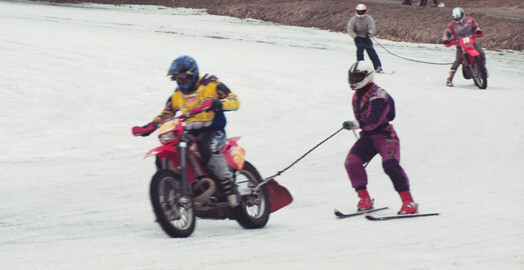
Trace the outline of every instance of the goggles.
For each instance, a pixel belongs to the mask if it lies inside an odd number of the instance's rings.
[[[349,83],[354,84],[354,83],[358,83],[365,79],[369,74],[368,73],[364,71],[359,71],[361,72],[351,72],[349,78]]]
[[[365,14],[367,10],[356,10],[356,14],[360,15],[364,15]]]
[[[190,81],[191,78],[189,74],[188,75],[185,71],[180,73],[174,74],[171,77],[172,82],[173,81],[175,81],[179,84],[184,84]]]

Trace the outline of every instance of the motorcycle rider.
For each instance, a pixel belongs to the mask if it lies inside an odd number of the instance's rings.
[[[465,15],[464,9],[457,7],[452,10],[452,16],[454,20],[450,22],[447,28],[442,37],[443,44],[448,44],[454,39],[458,39],[466,37],[470,37],[474,35],[474,34],[481,35],[483,34],[474,18]],[[455,60],[450,69],[449,76],[446,81],[446,86],[453,87],[452,81],[454,76],[457,69],[461,63],[462,48],[458,45],[456,47],[456,56]],[[480,53],[480,57],[482,61],[484,68],[486,67],[486,59],[485,54],[481,47],[476,42],[474,46],[476,50]]]
[[[349,68],[348,78],[351,89],[355,91],[352,100],[353,109],[356,120],[343,122],[343,128],[350,130],[361,129],[360,137],[351,148],[345,161],[345,168],[353,187],[356,191],[360,200],[357,206],[357,212],[373,209],[373,203],[367,190],[368,180],[364,164],[368,163],[377,154],[381,155],[383,169],[392,181],[394,188],[399,194],[403,204],[398,214],[414,214],[418,212],[418,204],[414,202],[410,192],[410,186],[408,177],[399,163],[400,159],[400,148],[399,139],[393,126],[389,122],[395,118],[395,106],[393,98],[382,88],[375,84],[373,80],[375,70],[367,63],[363,61],[358,61]]]
[[[220,182],[230,206],[234,207],[239,204],[238,193],[232,179],[232,174],[220,152],[225,143],[226,135],[225,131],[226,121],[224,111],[233,111],[239,108],[240,102],[236,95],[224,84],[212,75],[206,74],[200,78],[197,63],[192,57],[185,55],[177,58],[172,62],[167,74],[178,86],[172,95],[168,98],[164,110],[149,123],[141,127],[137,126],[133,127],[132,132],[134,136],[147,136],[156,130],[163,121],[173,117],[179,111],[183,114],[193,116],[184,120],[186,130],[197,138],[202,158]]]

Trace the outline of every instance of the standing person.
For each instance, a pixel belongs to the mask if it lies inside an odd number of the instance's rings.
[[[428,0],[421,0],[420,4],[418,5],[421,6],[427,6],[427,4]],[[436,7],[438,6],[438,0],[434,0],[433,2],[434,2],[433,6]]]
[[[197,138],[199,145],[199,151],[204,161],[218,179],[227,197],[228,202],[231,207],[238,205],[238,193],[232,180],[232,175],[220,151],[224,145],[226,137],[225,128],[227,122],[223,111],[233,111],[239,108],[240,103],[236,95],[225,85],[214,76],[206,74],[202,77],[199,76],[199,70],[196,62],[191,56],[180,56],[173,61],[167,75],[171,77],[171,80],[176,81],[178,86],[173,94],[168,99],[163,111],[149,123],[141,127],[137,126],[133,127],[132,132],[134,136],[147,136],[156,130],[162,121],[173,117],[179,111],[183,114],[193,116],[184,120],[186,130]]]
[[[345,161],[345,167],[353,187],[356,191],[360,200],[357,206],[357,212],[373,209],[373,203],[367,190],[368,180],[364,164],[368,163],[377,154],[381,155],[383,169],[392,181],[395,190],[399,193],[402,203],[401,209],[397,214],[414,214],[418,212],[418,205],[414,201],[410,192],[410,186],[408,177],[399,163],[400,159],[400,148],[399,139],[393,126],[389,122],[395,118],[395,106],[393,98],[382,88],[373,82],[374,71],[368,63],[362,61],[358,61],[349,68],[348,78],[351,89],[355,90],[352,100],[353,109],[356,120],[343,122],[343,128],[350,130],[361,129],[360,137],[350,150]]]
[[[479,35],[483,35],[483,34],[474,18],[465,15],[464,9],[457,7],[452,10],[453,21],[450,22],[442,37],[443,44],[448,44],[454,39],[458,39],[466,37],[470,37],[475,34]],[[461,56],[463,52],[461,47],[458,44],[456,47],[456,55],[455,60],[451,67],[448,77],[446,81],[446,86],[453,87],[452,81],[456,71],[461,64]],[[486,61],[485,53],[484,52],[478,43],[473,44],[475,48],[479,53],[484,67],[485,67]]]
[[[404,0],[402,4],[405,5],[412,5],[412,0]]]
[[[376,72],[382,72],[382,67],[381,62],[374,48],[371,39],[376,33],[375,25],[374,20],[371,16],[367,15],[367,8],[364,4],[360,4],[356,6],[356,15],[351,18],[348,23],[347,29],[348,33],[354,40],[355,44],[357,48],[356,55],[357,53],[357,61],[364,61],[364,48],[373,63],[374,68]]]

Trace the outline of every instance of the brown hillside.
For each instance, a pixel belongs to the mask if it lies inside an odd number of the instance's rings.
[[[441,36],[447,25],[451,20],[450,12],[453,7],[459,6],[465,9],[467,15],[475,18],[486,35],[479,41],[484,48],[495,50],[523,50],[522,37],[524,33],[524,5],[522,0],[439,0],[447,6],[443,8],[417,6],[419,1],[413,0],[414,6],[401,5],[402,0],[362,0],[358,1],[322,0],[179,0],[94,0],[90,1],[76,0],[53,0],[50,2],[65,3],[78,3],[87,2],[107,4],[141,4],[204,9],[210,14],[246,18],[253,18],[288,25],[312,27],[339,32],[346,32],[346,24],[350,17],[354,15],[353,9],[359,2],[368,5],[369,15],[375,19],[379,38],[400,41],[423,43],[440,43]],[[427,3],[434,3],[430,0]]]

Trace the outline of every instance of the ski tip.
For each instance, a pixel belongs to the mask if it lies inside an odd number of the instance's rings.
[[[395,219],[413,218],[417,217],[436,216],[440,214],[441,213],[419,213],[415,214],[400,214],[388,216],[379,216],[365,215],[365,218],[372,221],[379,221]]]
[[[379,220],[379,219],[371,215],[365,215],[365,218],[368,220],[374,221]]]

